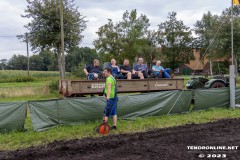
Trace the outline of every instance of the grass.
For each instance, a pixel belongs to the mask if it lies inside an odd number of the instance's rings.
[[[27,128],[27,132],[23,132],[15,131],[6,133],[2,133],[0,137],[0,150],[13,150],[25,148],[33,146],[45,145],[51,142],[58,140],[63,140],[80,139],[86,137],[102,137],[93,131],[96,126],[100,124],[100,121],[90,122],[72,126],[61,126],[50,129],[46,131],[40,132],[34,132],[32,128],[29,114],[28,113],[26,120],[25,128]],[[150,117],[142,118],[138,118],[132,121],[130,120],[118,120],[118,130],[110,133],[111,134],[131,133],[140,132],[146,131],[158,128],[162,128],[171,127],[182,125],[195,123],[196,124],[209,122],[225,118],[240,118],[240,109],[235,109],[235,110],[223,108],[215,108],[204,111],[192,112],[187,114],[183,114],[167,116]],[[110,125],[112,125],[112,121],[110,121]]]
[[[61,94],[60,96],[57,91],[53,92],[50,91],[49,84],[51,82],[47,81],[35,81],[33,82],[14,82],[4,83],[0,83],[0,102],[20,101],[39,100],[46,99],[61,98]]]
[[[33,82],[12,82],[4,83],[0,83],[0,88],[4,88],[17,87],[39,87],[44,86],[49,82],[47,81],[35,81]]]

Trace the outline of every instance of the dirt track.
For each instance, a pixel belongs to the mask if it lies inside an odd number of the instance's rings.
[[[82,140],[60,141],[52,143],[44,147],[36,148],[30,148],[25,150],[21,150],[9,152],[0,151],[0,159],[19,159],[36,160],[40,159],[49,160],[63,160],[67,159],[74,160],[84,159],[91,160],[115,159],[119,160],[132,159],[132,160],[139,159],[146,159],[173,160],[175,159],[180,160],[203,159],[212,159],[205,156],[214,156],[215,152],[220,158],[213,158],[216,159],[231,159],[240,160],[240,148],[234,151],[212,150],[210,151],[188,150],[187,146],[240,146],[240,119],[224,119],[216,122],[198,125],[194,124],[171,128],[164,129],[160,129],[143,133],[129,134],[115,135],[92,139],[87,138]],[[205,158],[199,158],[199,154],[203,157]],[[226,154],[226,158],[221,158],[225,156]]]

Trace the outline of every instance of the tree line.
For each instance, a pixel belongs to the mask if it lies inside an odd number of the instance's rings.
[[[91,64],[94,59],[99,59],[98,55],[95,50],[88,47],[84,47],[80,48],[76,47],[70,51],[65,57],[66,63],[66,70],[67,72],[71,72],[79,77],[81,72],[85,64]],[[37,54],[33,54],[33,55],[29,57],[29,64],[30,70],[43,71],[58,71],[58,68],[57,55],[52,52],[51,50],[44,50]],[[5,59],[1,59],[0,62],[0,69],[3,70],[27,70],[27,56],[21,55],[13,55],[9,60]]]
[[[94,58],[98,58],[103,62],[109,61],[112,58],[116,58],[120,64],[124,58],[128,58],[131,62],[135,62],[136,58],[140,56],[144,58],[147,63],[151,63],[155,59],[160,59],[168,64],[168,67],[173,69],[182,64],[188,63],[195,58],[193,54],[193,48],[198,49],[202,57],[206,57],[211,60],[219,58],[229,60],[231,48],[230,8],[225,9],[221,15],[213,15],[210,11],[202,15],[202,19],[197,21],[192,29],[185,25],[183,21],[177,19],[177,13],[173,11],[168,13],[167,21],[159,21],[157,30],[150,29],[150,21],[146,14],[138,14],[136,9],[124,12],[120,21],[116,22],[109,18],[107,23],[100,27],[96,33],[99,36],[93,41],[94,49],[77,47],[84,37],[83,32],[86,28],[87,21],[85,16],[78,11],[78,6],[75,5],[74,0],[63,0],[64,26],[64,40],[65,44],[64,48],[66,53],[65,60],[66,68],[63,70],[75,72],[84,66],[84,63],[89,63]],[[61,43],[60,31],[59,0],[27,0],[28,4],[25,14],[21,16],[32,20],[24,26],[29,30],[27,36],[19,37],[24,40],[28,40],[33,51],[40,54],[32,55],[30,60],[32,69],[51,70],[62,70]],[[240,20],[240,11],[239,7],[235,6],[233,11],[234,17],[234,49],[236,64],[240,51],[240,30],[239,26]],[[25,67],[25,65],[16,65],[16,63],[25,63],[24,56],[14,55],[9,61],[7,65],[8,69],[15,69],[19,67]],[[6,62],[2,61],[1,66]],[[16,61],[22,58],[22,60]]]

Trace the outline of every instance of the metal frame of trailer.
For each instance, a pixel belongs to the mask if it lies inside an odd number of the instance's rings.
[[[182,78],[166,79],[161,78],[163,79],[147,79],[139,80],[141,79],[123,80],[117,80],[118,93],[122,93],[141,92],[148,92],[172,90],[182,90],[184,87],[184,79]],[[90,81],[84,80],[60,80],[59,83],[59,93],[65,96],[66,97],[76,96],[80,96],[96,94],[102,95],[103,94],[103,90],[105,86],[105,80],[94,80]]]

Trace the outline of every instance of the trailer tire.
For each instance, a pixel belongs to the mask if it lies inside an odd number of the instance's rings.
[[[218,81],[214,82],[213,82],[210,87],[211,88],[219,88],[226,87],[225,83]]]

